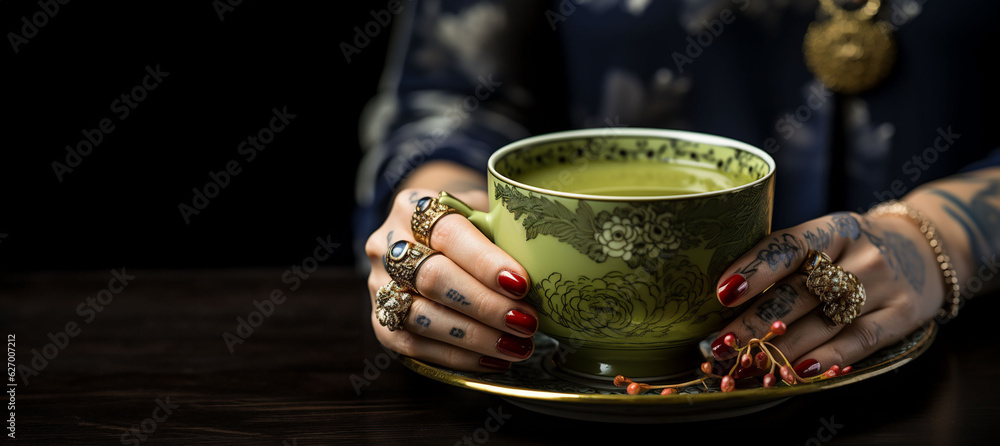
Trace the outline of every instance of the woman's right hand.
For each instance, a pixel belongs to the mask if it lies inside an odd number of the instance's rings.
[[[436,197],[438,191],[423,189],[404,189],[396,195],[391,211],[383,225],[370,236],[365,246],[371,265],[368,286],[372,308],[371,319],[377,338],[384,346],[407,356],[459,370],[481,372],[506,370],[512,362],[522,361],[532,354],[534,346],[531,336],[537,329],[537,312],[523,298],[527,293],[529,284],[526,270],[511,257],[491,242],[470,222],[460,214],[449,214],[440,218],[431,230],[430,245],[442,255],[431,255],[417,270],[414,283],[418,292],[399,330],[390,331],[379,323],[375,310],[375,301],[378,290],[392,279],[384,267],[383,258],[389,246],[400,240],[416,243],[411,228],[411,218],[418,200],[423,197]],[[483,190],[452,194],[475,208],[484,209],[487,205],[487,196]]]

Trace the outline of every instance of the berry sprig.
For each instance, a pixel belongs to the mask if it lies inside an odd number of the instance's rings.
[[[616,387],[625,387],[628,394],[635,395],[651,390],[661,390],[661,395],[678,394],[678,388],[700,384],[708,390],[707,379],[719,379],[721,392],[730,392],[736,389],[736,380],[756,376],[767,368],[768,372],[762,376],[762,387],[771,388],[777,384],[777,376],[788,385],[814,382],[848,374],[854,370],[851,366],[841,368],[837,365],[833,365],[824,373],[811,377],[802,377],[795,370],[788,359],[778,348],[768,341],[786,333],[786,324],[776,320],[771,326],[769,332],[762,338],[753,338],[745,346],[740,346],[735,334],[729,333],[724,336],[722,342],[733,349],[736,354],[731,358],[739,358],[730,365],[708,361],[701,364],[700,369],[704,375],[700,378],[682,383],[662,385],[651,385],[634,381],[621,375],[616,376],[613,381]],[[719,375],[716,370],[724,371],[727,367],[729,372]],[[716,358],[721,361],[728,358]],[[774,374],[777,369],[778,375]]]

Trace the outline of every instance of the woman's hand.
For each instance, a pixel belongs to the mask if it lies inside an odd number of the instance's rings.
[[[512,362],[524,360],[531,355],[534,347],[531,337],[538,327],[536,310],[520,299],[528,292],[528,277],[526,271],[511,257],[491,242],[461,214],[449,214],[440,218],[431,230],[430,245],[443,254],[430,256],[419,268],[416,274],[415,285],[420,295],[415,297],[400,329],[391,332],[380,324],[374,310],[377,290],[392,279],[383,265],[383,256],[391,244],[401,240],[416,242],[411,230],[411,217],[420,198],[437,196],[438,191],[429,189],[405,189],[397,194],[387,221],[367,239],[366,250],[372,266],[368,284],[373,309],[371,319],[377,337],[384,346],[408,356],[460,370],[473,371],[505,371]],[[487,196],[483,190],[453,194],[473,207],[481,209],[487,207]]]
[[[941,270],[932,249],[914,222],[906,217],[892,215],[872,217],[851,213],[836,213],[784,230],[772,232],[727,269],[719,283],[718,296],[723,305],[732,307],[749,301],[741,315],[722,330],[721,334],[734,333],[742,344],[754,337],[764,337],[773,321],[780,320],[787,324],[787,333],[771,341],[794,363],[799,376],[810,377],[827,370],[833,365],[847,366],[886,346],[895,343],[934,316],[944,302],[945,291]],[[836,325],[824,314],[820,301],[806,286],[806,276],[799,271],[810,249],[825,252],[832,258],[834,264],[856,275],[866,290],[867,299],[857,317],[848,325]],[[732,349],[723,344],[721,338],[712,345],[717,357],[733,355]]]

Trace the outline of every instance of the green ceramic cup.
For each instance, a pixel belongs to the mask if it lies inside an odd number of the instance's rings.
[[[440,201],[463,212],[482,232],[526,268],[532,283],[527,297],[539,312],[540,331],[561,342],[553,361],[564,371],[591,377],[611,377],[620,374],[635,378],[660,378],[695,369],[701,361],[697,343],[723,327],[737,312],[719,304],[714,288],[724,270],[770,231],[775,163],[767,153],[747,144],[726,138],[681,131],[627,128],[567,131],[528,138],[500,148],[488,161],[489,212],[478,212],[445,193]]]

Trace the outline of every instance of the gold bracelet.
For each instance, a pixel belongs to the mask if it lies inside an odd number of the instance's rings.
[[[871,216],[895,215],[908,217],[917,223],[921,232],[928,241],[935,254],[944,278],[945,290],[948,295],[945,305],[938,310],[937,316],[939,320],[947,321],[957,316],[961,303],[961,297],[957,274],[941,242],[937,237],[935,226],[919,212],[902,201],[891,200],[880,204],[874,207],[867,214]]]

